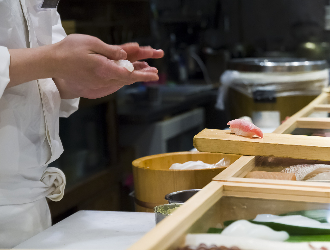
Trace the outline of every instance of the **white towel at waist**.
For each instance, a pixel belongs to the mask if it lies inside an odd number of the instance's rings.
[[[60,169],[53,167],[48,167],[44,172],[41,178],[41,180],[45,185],[49,187],[48,193],[49,191],[49,193],[46,197],[53,201],[59,201],[63,198],[64,194],[64,191],[66,183],[66,179],[64,174]]]

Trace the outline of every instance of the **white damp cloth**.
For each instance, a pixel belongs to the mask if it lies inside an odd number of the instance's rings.
[[[230,161],[229,160],[225,160],[225,157],[218,162],[219,163],[212,164],[208,164],[201,161],[189,161],[181,164],[181,163],[173,163],[169,169],[176,170],[185,170],[204,169],[209,169],[213,168],[226,167],[230,165]]]
[[[64,190],[66,185],[66,179],[64,174],[60,169],[52,167],[48,167],[42,176],[41,181],[49,187],[50,194],[47,195],[47,198],[51,199],[53,201],[59,201],[63,198],[64,194]]]

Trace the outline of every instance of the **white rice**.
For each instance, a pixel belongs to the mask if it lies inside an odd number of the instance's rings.
[[[118,61],[114,61],[118,66],[125,67],[128,71],[132,72],[134,70],[134,66],[133,65],[130,61],[126,60],[116,60]]]

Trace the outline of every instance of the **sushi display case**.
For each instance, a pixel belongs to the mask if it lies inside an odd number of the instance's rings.
[[[267,249],[296,250],[330,250],[330,153],[330,138],[327,138],[330,131],[330,91],[327,87],[315,100],[282,123],[274,132],[256,140],[247,138],[232,139],[236,136],[224,131],[216,131],[206,130],[201,132],[203,136],[196,135],[194,139],[195,147],[202,152],[227,154],[231,153],[241,157],[233,162],[221,172],[205,187],[163,220],[128,250],[144,249],[149,250],[262,250]],[[215,134],[215,138],[208,138],[208,133]]]
[[[237,183],[212,181],[169,216],[158,224],[139,241],[128,250],[146,249],[145,250],[210,249],[253,250],[270,249],[292,250],[297,249],[301,250],[330,249],[330,188],[289,186],[281,186],[251,183]]]

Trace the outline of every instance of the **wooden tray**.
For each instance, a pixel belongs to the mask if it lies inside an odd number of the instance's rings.
[[[330,129],[330,118],[308,118],[313,112],[324,111],[330,112],[330,100],[329,89],[324,89],[323,93],[308,105],[290,118],[275,130],[272,135],[266,135],[265,138],[270,143],[265,151],[258,149],[254,149],[254,155],[276,155],[280,157],[293,157],[297,160],[289,159],[283,159],[270,157],[268,158],[272,163],[272,167],[263,166],[262,161],[267,161],[267,157],[243,156],[224,171],[215,177],[213,180],[240,183],[261,183],[266,184],[308,187],[330,187],[330,183],[318,182],[296,181],[262,179],[244,178],[250,171],[258,171],[279,172],[285,167],[292,165],[305,164],[330,164],[329,158],[330,153],[322,152],[322,147],[316,147],[315,151],[312,148],[313,143],[320,143],[319,145],[330,140],[330,138],[326,138],[314,136],[296,136],[288,135],[288,133],[292,133],[298,129],[306,128],[319,129]],[[305,144],[301,140],[299,146],[293,138],[301,138],[305,138]],[[303,144],[311,146],[308,150]],[[235,147],[239,153],[240,148]],[[277,144],[284,144],[282,145],[275,145]],[[253,149],[247,148],[251,151]]]
[[[329,209],[330,195],[330,188],[282,186],[250,183],[236,183],[212,181],[199,192],[186,202],[183,206],[179,208],[171,215],[158,224],[154,229],[149,232],[139,241],[129,248],[129,250],[150,250],[175,249],[183,244],[184,238],[187,233],[205,233],[209,227],[219,227],[225,220],[248,219],[253,219],[256,215],[261,213],[280,214],[295,211],[319,209]]]

